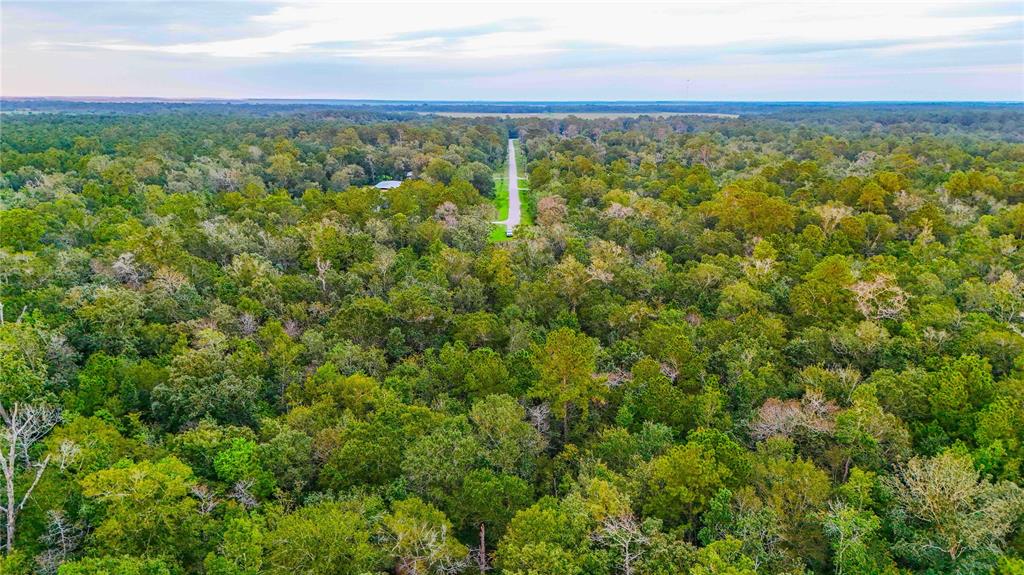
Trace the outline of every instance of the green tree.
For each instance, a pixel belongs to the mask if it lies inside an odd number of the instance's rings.
[[[461,488],[455,495],[455,510],[452,517],[467,530],[477,529],[478,535],[478,545],[474,556],[482,572],[488,567],[488,542],[493,547],[503,534],[509,522],[517,511],[528,506],[531,502],[532,490],[526,482],[518,477],[510,475],[498,474],[486,469],[476,469],[465,476]]]
[[[205,572],[211,575],[261,575],[264,562],[264,546],[267,534],[263,520],[258,517],[250,518],[245,516],[228,519],[221,543],[216,551],[207,555],[204,561]]]
[[[732,480],[732,472],[715,458],[715,453],[696,443],[688,443],[670,448],[665,454],[655,458],[647,465],[638,470],[640,485],[640,499],[645,514],[659,518],[670,526],[681,526],[693,530],[699,517],[706,509],[715,493]]]
[[[117,354],[132,354],[135,350],[136,340],[135,336],[141,325],[141,318],[143,311],[143,300],[136,292],[126,289],[102,287],[96,290],[90,299],[78,308],[76,314],[85,326],[85,338],[94,341],[98,348]]]
[[[481,447],[471,432],[468,422],[462,417],[448,419],[441,423],[431,432],[415,440],[405,451],[402,463],[403,472],[410,489],[414,492],[435,502],[440,502],[451,496],[466,475],[473,468],[481,453]]]
[[[805,276],[803,282],[795,286],[790,293],[790,305],[796,318],[807,323],[826,324],[839,323],[853,316],[853,303],[852,292],[846,289],[853,281],[853,277],[848,259],[837,255],[823,259]]]
[[[347,503],[324,502],[303,507],[278,519],[271,530],[264,536],[266,555],[264,560],[265,572],[274,575],[292,575],[299,573],[314,575],[358,575],[379,570],[383,565],[383,556],[373,541],[372,527],[357,504]]]
[[[562,328],[548,333],[544,347],[534,350],[535,363],[540,376],[530,393],[532,397],[549,402],[552,410],[562,421],[562,442],[568,442],[570,410],[574,408],[580,412],[581,417],[586,417],[591,402],[601,399],[605,394],[604,383],[595,375],[598,343],[585,335],[568,328]]]
[[[580,507],[578,502],[560,502],[552,498],[544,498],[528,508],[518,512],[512,520],[496,554],[496,564],[503,572],[525,575],[547,573],[574,575],[582,573],[587,560],[590,522],[585,510]]]
[[[764,236],[792,230],[795,223],[795,210],[781,198],[770,196],[764,192],[746,189],[738,185],[730,185],[718,192],[712,200],[702,205],[702,209],[718,220],[718,227],[742,233],[748,236]]]
[[[394,502],[392,513],[382,518],[382,524],[386,531],[385,538],[390,549],[388,554],[394,558],[396,571],[413,575],[430,575],[457,572],[464,568],[468,561],[468,549],[453,536],[451,524],[444,513],[416,498]]]
[[[830,541],[836,575],[842,575],[854,573],[881,573],[892,564],[881,539],[881,520],[870,510],[858,510],[839,503],[831,507],[824,522],[824,529]]]
[[[798,558],[814,569],[822,569],[826,564],[828,546],[823,534],[821,521],[831,489],[831,482],[827,473],[810,461],[790,455],[791,445],[786,445],[776,453],[772,453],[770,444],[754,460],[754,486],[759,498],[773,511],[779,522],[779,527],[783,537],[783,546],[793,558]]]
[[[742,544],[739,540],[730,537],[723,540],[716,541],[697,551],[694,558],[694,562],[690,570],[691,575],[757,575],[756,564],[751,558],[742,553]]]
[[[183,571],[178,566],[163,559],[151,558],[142,558],[127,556],[119,557],[86,558],[66,563],[57,570],[58,575],[181,575]]]
[[[913,457],[900,471],[899,475],[887,479],[886,483],[893,491],[899,539],[894,547],[896,553],[924,567],[945,571],[973,570],[971,565],[992,567],[1001,554],[1005,538],[1024,515],[1024,489],[1013,483],[1005,481],[996,483],[980,477],[969,457],[950,450],[932,458]]]
[[[255,442],[244,438],[235,438],[226,449],[217,454],[213,462],[218,478],[230,485],[241,483],[250,484],[250,488],[253,494],[263,497],[269,496],[275,487],[274,477],[266,470],[262,466],[257,453],[258,448]]]
[[[166,457],[155,462],[145,461],[137,463],[121,462],[111,468],[90,474],[81,480],[82,494],[98,503],[96,528],[92,536],[97,549],[111,555],[168,556],[186,558],[195,552],[198,533],[196,502],[190,495],[190,489],[194,483],[191,469],[174,457]]]
[[[456,173],[456,167],[450,162],[442,158],[433,158],[427,165],[422,174],[430,180],[447,185],[451,182]]]
[[[0,245],[19,251],[37,250],[39,241],[46,232],[46,223],[43,217],[34,210],[19,208],[0,210]]]
[[[490,395],[474,403],[470,412],[470,418],[475,427],[477,437],[487,463],[501,473],[516,475],[525,479],[532,477],[536,465],[535,460],[546,445],[546,439],[526,419],[525,409],[513,398],[507,395]]]
[[[210,334],[211,341],[197,349],[190,349],[172,359],[168,380],[157,385],[153,391],[153,409],[170,428],[175,429],[188,422],[193,422],[206,417],[211,417],[222,423],[250,424],[254,422],[260,398],[266,387],[259,373],[265,364],[254,348],[249,343],[241,343],[234,348],[218,334]]]
[[[495,188],[493,172],[488,166],[480,162],[471,162],[458,168],[456,175],[472,184],[481,195],[489,198],[493,198],[495,193]]]

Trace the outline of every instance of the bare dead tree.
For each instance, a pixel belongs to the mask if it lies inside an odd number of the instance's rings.
[[[453,229],[459,224],[459,215],[457,205],[449,201],[443,203],[436,208],[434,216],[434,220],[440,222],[445,229]]]
[[[86,534],[86,528],[82,522],[70,522],[61,510],[50,510],[48,516],[47,531],[39,538],[48,548],[36,557],[36,561],[40,574],[51,575],[57,573],[59,567],[70,558],[73,553],[79,548]]]
[[[246,312],[241,314],[238,321],[239,329],[244,335],[250,335],[256,332],[259,327],[259,323],[256,317]]]
[[[751,436],[758,441],[774,436],[792,437],[795,433],[831,434],[835,426],[835,414],[838,410],[838,406],[826,400],[822,393],[816,390],[809,390],[801,400],[780,400],[776,398],[770,398],[759,408],[757,416],[751,424]]]
[[[698,152],[699,153],[698,160],[702,165],[709,169],[713,169],[713,163],[711,159],[711,149],[706,145],[702,145]]]
[[[327,279],[326,275],[332,266],[332,261],[328,259],[322,259],[318,256],[316,260],[317,279],[320,284],[321,290],[323,293],[327,293]]]
[[[75,442],[65,438],[58,447],[58,467],[61,471],[65,470],[76,461],[81,453],[81,447]]]
[[[27,312],[28,307],[27,303],[22,309],[20,313],[15,322],[15,323],[20,324]],[[0,302],[0,325],[4,325],[3,306],[2,302]]]
[[[447,527],[431,527],[421,525],[406,533],[393,533],[385,537],[392,543],[391,553],[397,558],[395,569],[399,575],[458,575],[470,565],[470,555],[466,554],[458,556],[452,555]]]
[[[660,365],[660,372],[671,380],[675,381],[679,375],[679,369],[674,365],[663,361]]]
[[[486,529],[484,521],[479,523],[479,546],[475,549],[471,550],[470,555],[470,560],[475,562],[479,571],[481,574],[485,573],[491,569],[488,560],[486,548]]]
[[[209,515],[220,503],[220,499],[217,498],[215,493],[203,484],[196,484],[190,488],[190,492],[198,501],[198,511],[203,515]]]
[[[627,513],[622,515],[607,517],[598,529],[592,536],[593,540],[616,551],[620,559],[620,570],[623,575],[634,575],[636,571],[636,563],[643,554],[650,538],[644,533],[641,525],[633,514]]]
[[[246,509],[252,509],[258,505],[258,501],[251,491],[254,481],[250,479],[236,481],[228,495],[228,497],[236,501]]]
[[[548,404],[544,403],[527,408],[527,416],[531,425],[542,435],[546,437],[550,429],[550,408]]]
[[[5,483],[4,513],[6,532],[5,548],[7,553],[13,551],[16,532],[16,521],[49,464],[51,456],[47,455],[41,462],[32,462],[29,452],[30,448],[47,435],[60,420],[59,409],[42,404],[29,404],[16,402],[10,407],[0,404],[0,446],[3,452],[0,456],[0,471],[3,475]],[[34,477],[19,499],[16,497],[18,472],[20,468],[35,469]]]
[[[856,308],[865,318],[872,320],[893,319],[899,317],[906,308],[909,300],[909,295],[897,285],[894,274],[881,273],[871,280],[861,281],[854,284],[848,288],[854,293]]]
[[[606,374],[601,374],[607,387],[613,389],[627,383],[633,379],[632,374],[621,369],[617,369]]]
[[[853,208],[837,202],[830,202],[827,204],[816,206],[813,211],[820,217],[822,223],[822,227],[826,234],[831,234],[844,219],[854,214]]]
[[[110,267],[116,279],[122,283],[134,288],[138,288],[143,282],[145,275],[136,262],[135,254],[131,252],[125,252],[120,255]]]

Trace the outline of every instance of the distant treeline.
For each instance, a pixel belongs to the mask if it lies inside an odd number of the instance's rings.
[[[1024,104],[992,102],[730,102],[708,101],[689,102],[675,101],[523,101],[519,102],[451,101],[329,100],[191,100],[187,101],[155,100],[122,101],[106,100],[68,100],[41,98],[15,99],[8,98],[0,101],[0,108],[5,112],[47,112],[101,114],[142,114],[188,112],[198,112],[219,114],[245,112],[261,115],[319,112],[344,112],[348,114],[373,114],[376,119],[405,119],[409,112],[513,113],[641,113],[645,112],[702,113],[716,113],[750,115],[769,115],[786,118],[840,114],[847,118],[870,117],[880,121],[887,118],[926,115],[969,116],[976,119],[978,112],[1018,114],[1024,112]]]

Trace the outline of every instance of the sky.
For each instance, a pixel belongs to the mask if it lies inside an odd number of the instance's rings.
[[[391,3],[174,1],[64,2],[2,0],[0,8],[0,95],[7,97],[313,98],[427,100],[726,100],[753,101],[846,100],[1024,101],[1024,1],[844,1],[792,2],[742,1],[652,3],[544,2]]]

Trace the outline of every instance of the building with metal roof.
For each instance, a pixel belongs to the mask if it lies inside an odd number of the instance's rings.
[[[402,181],[392,180],[385,180],[376,184],[375,186],[377,189],[386,190],[396,188],[401,185]]]

